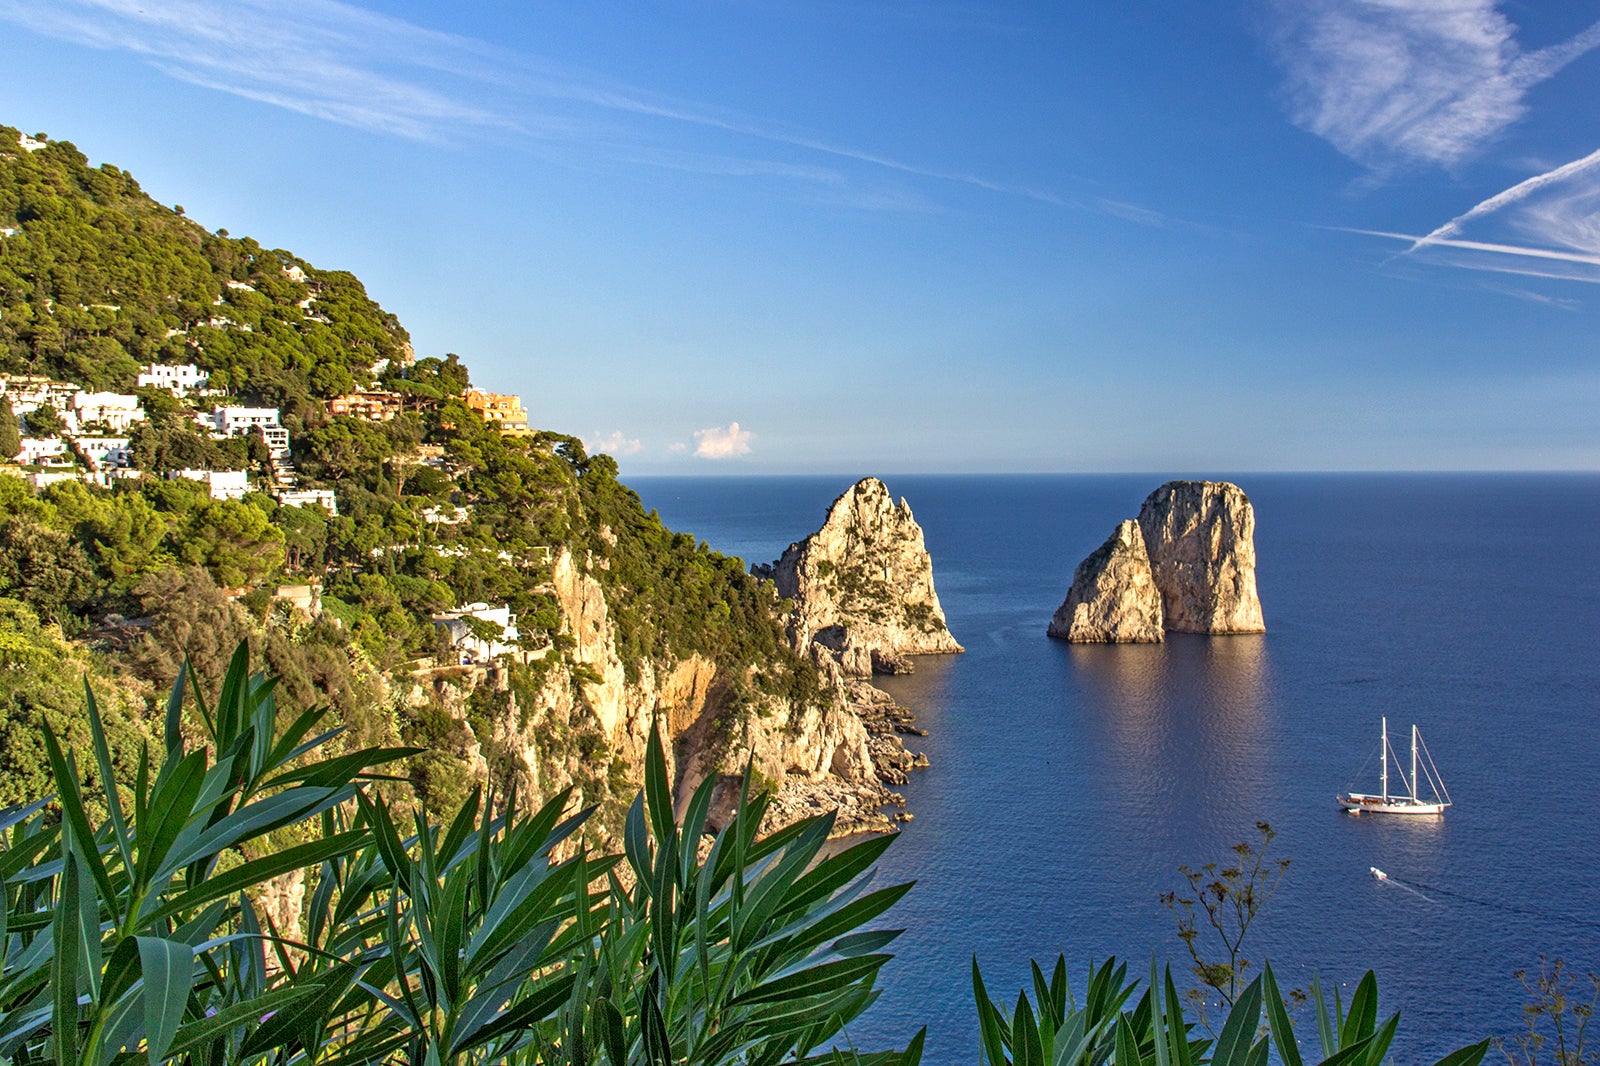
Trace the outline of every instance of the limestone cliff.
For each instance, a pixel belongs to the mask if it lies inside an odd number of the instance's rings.
[[[536,652],[528,667],[481,669],[446,686],[443,706],[465,734],[461,747],[476,758],[480,741],[498,778],[514,777],[523,795],[544,798],[571,786],[582,802],[601,804],[597,827],[616,826],[639,784],[651,724],[659,721],[680,805],[706,777],[718,777],[723,808],[730,804],[739,773],[749,764],[759,785],[776,790],[782,799],[772,808],[774,825],[839,806],[838,833],[887,830],[893,826],[879,808],[904,802],[886,786],[904,781],[904,768],[916,762],[891,733],[911,730],[873,728],[884,715],[874,700],[853,692],[831,660],[824,664],[822,690],[800,700],[763,693],[748,672],[736,677],[706,655],[651,657],[637,663],[631,677],[618,652],[616,630],[602,584],[588,571],[596,562],[564,551],[553,560],[548,586],[561,615],[561,653],[553,647]],[[471,690],[471,710],[451,686]]]
[[[1139,524],[1132,520],[1123,521],[1103,545],[1078,565],[1068,595],[1049,625],[1047,635],[1077,643],[1157,643],[1163,639],[1162,600],[1156,586]]]
[[[1148,495],[1136,520],[1122,522],[1109,540],[1077,566],[1067,598],[1049,624],[1048,635],[1080,643],[1159,642],[1163,630],[1207,634],[1257,633],[1265,630],[1255,579],[1254,514],[1249,499],[1238,486],[1226,482],[1172,481]]]
[[[1206,481],[1173,481],[1159,487],[1145,500],[1138,517],[1155,581],[1161,593],[1165,629],[1169,631],[1214,634],[1263,632],[1265,627],[1255,579],[1254,510],[1247,496],[1236,484]]]
[[[815,644],[827,649],[846,674],[858,676],[907,670],[902,655],[958,653],[963,650],[950,633],[934,587],[932,567],[921,529],[903,498],[897,505],[881,480],[866,477],[833,501],[821,529],[804,540],[790,545],[777,562],[754,571],[774,580],[779,594],[795,603],[788,627],[794,650],[804,653]]]

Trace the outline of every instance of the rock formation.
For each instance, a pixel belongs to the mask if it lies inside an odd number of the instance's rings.
[[[1162,630],[1207,634],[1257,633],[1265,630],[1255,579],[1254,518],[1251,502],[1238,486],[1226,482],[1172,481],[1148,495],[1136,521],[1123,521],[1111,538],[1078,566],[1067,598],[1050,623],[1048,635],[1074,642],[1154,642],[1162,639]]]
[[[552,561],[547,590],[559,610],[566,652],[536,671],[537,689],[517,690],[504,667],[443,667],[415,674],[401,702],[414,710],[430,704],[444,713],[454,740],[450,749],[474,778],[513,776],[522,795],[542,799],[570,786],[584,802],[602,804],[594,828],[617,822],[636,790],[652,722],[659,722],[680,807],[704,778],[719,777],[717,809],[730,810],[744,766],[751,765],[757,784],[776,792],[766,825],[770,828],[838,807],[835,835],[894,830],[894,823],[881,809],[905,803],[890,787],[904,782],[907,769],[927,762],[904,748],[898,735],[914,732],[910,714],[867,683],[846,678],[831,653],[816,649],[824,689],[810,700],[779,699],[761,692],[750,676],[730,676],[728,669],[701,655],[641,659],[630,674],[618,652],[616,627],[602,586],[590,572],[598,561],[563,550]]]
[[[1047,635],[1077,643],[1157,643],[1163,639],[1162,599],[1155,582],[1139,524],[1132,520],[1123,521],[1103,545],[1078,565],[1068,596],[1051,621]]]
[[[1227,482],[1173,481],[1159,487],[1144,502],[1138,518],[1157,586],[1161,593],[1165,628],[1170,631],[1210,634],[1257,633],[1265,630],[1255,579],[1254,516],[1250,500],[1238,486]]]
[[[906,672],[906,655],[958,653],[963,650],[950,633],[933,584],[932,566],[921,531],[904,499],[896,505],[882,481],[867,477],[836,498],[820,531],[789,547],[774,565],[754,568],[757,575],[772,578],[780,595],[795,602],[788,633],[796,651],[804,653],[815,644],[827,649],[847,675],[867,676],[875,672]]]

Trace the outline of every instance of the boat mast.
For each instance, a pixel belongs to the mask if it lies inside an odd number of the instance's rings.
[[[1382,766],[1382,797],[1385,804],[1388,799],[1388,774],[1389,746],[1387,740],[1387,717],[1382,716],[1382,750],[1381,754]]]
[[[1417,728],[1414,723],[1411,730],[1411,768],[1410,791],[1412,801],[1417,802]]]

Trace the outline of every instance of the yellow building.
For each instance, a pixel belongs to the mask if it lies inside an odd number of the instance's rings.
[[[527,417],[519,397],[515,395],[469,390],[464,397],[466,405],[503,434],[518,437],[531,436],[533,431],[529,426]]]
[[[394,419],[402,410],[403,398],[398,392],[370,390],[350,393],[330,401],[330,414],[349,416],[372,422],[386,422]]]

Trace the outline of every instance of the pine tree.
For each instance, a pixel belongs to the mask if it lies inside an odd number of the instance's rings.
[[[21,451],[21,440],[19,422],[11,407],[8,399],[0,396],[0,459],[9,460],[15,458]]]

